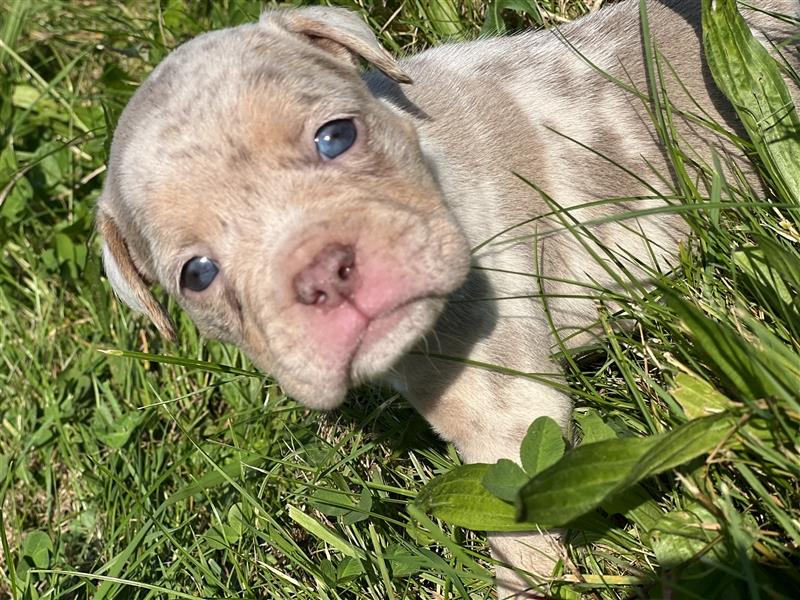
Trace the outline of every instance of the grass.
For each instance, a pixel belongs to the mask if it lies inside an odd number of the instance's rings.
[[[92,236],[92,210],[100,188],[110,128],[134,88],[170,48],[200,31],[256,19],[261,2],[66,3],[53,1],[0,0],[0,360],[0,595],[21,598],[269,597],[280,598],[490,598],[493,593],[484,536],[436,521],[410,518],[407,508],[425,484],[460,463],[452,448],[440,442],[401,398],[378,389],[359,389],[339,412],[324,414],[307,411],[287,398],[232,347],[200,339],[192,325],[179,315],[179,346],[162,343],[151,326],[116,303],[100,271],[97,242]],[[575,528],[569,548],[574,568],[565,569],[558,592],[562,597],[789,597],[798,585],[798,422],[800,418],[800,314],[800,217],[787,196],[760,197],[739,183],[709,174],[708,191],[685,177],[680,189],[695,236],[683,252],[680,276],[670,281],[676,299],[664,303],[656,291],[624,303],[622,315],[603,312],[609,339],[581,356],[564,356],[582,434],[645,436],[680,426],[715,401],[743,422],[731,439],[709,456],[638,485],[626,506],[604,506],[594,527]],[[359,5],[391,50],[407,53],[443,39],[474,35],[496,14],[477,3],[393,1]],[[554,23],[587,10],[582,1],[541,2],[526,14],[502,13],[508,28]],[[185,357],[176,363],[121,356],[109,348]],[[658,122],[677,163],[684,157],[666,118]],[[613,320],[633,316],[639,325],[631,331],[616,331]]]

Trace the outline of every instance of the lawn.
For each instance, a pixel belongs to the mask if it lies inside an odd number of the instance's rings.
[[[113,125],[134,89],[171,48],[202,31],[257,19],[262,2],[173,0],[122,3],[0,0],[0,574],[0,598],[491,598],[494,594],[484,533],[453,525],[460,520],[415,500],[427,484],[461,464],[453,448],[438,439],[402,398],[383,389],[361,388],[335,413],[312,413],[288,398],[234,348],[202,339],[174,305],[179,343],[162,342],[151,325],[116,302],[102,271],[92,221]],[[713,163],[699,182],[677,168],[677,207],[690,223],[694,237],[682,249],[680,269],[655,289],[632,289],[629,297],[600,293],[598,317],[609,335],[581,353],[561,353],[576,404],[575,422],[585,444],[637,440],[679,457],[635,478],[614,480],[621,486],[570,529],[567,561],[558,571],[553,593],[561,597],[791,598],[800,587],[800,302],[800,134],[778,92],[766,85],[753,92],[741,78],[727,82],[727,92],[755,99],[763,114],[750,119],[752,141],[738,140],[768,184],[765,196]],[[557,25],[601,3],[576,0],[493,3],[352,0],[341,2],[363,12],[390,51],[413,52],[445,39],[469,38],[483,30]],[[654,116],[676,166],[688,156],[670,127],[668,102],[662,97]],[[701,428],[711,445],[668,447],[665,435]],[[535,503],[535,485],[522,492],[523,502]],[[528,10],[498,12],[502,4]],[[634,329],[613,326],[634,318]]]

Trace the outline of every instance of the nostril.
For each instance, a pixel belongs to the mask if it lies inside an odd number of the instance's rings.
[[[327,245],[315,256],[313,260],[294,276],[293,285],[297,301],[302,304],[333,308],[339,305],[353,293],[356,284],[355,277],[356,268],[355,261],[355,252],[352,246],[335,243]]]

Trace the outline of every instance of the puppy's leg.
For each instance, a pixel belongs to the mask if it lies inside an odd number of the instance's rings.
[[[498,599],[529,600],[548,597],[548,587],[546,582],[559,560],[567,560],[565,547],[561,544],[559,531],[550,530],[525,533],[489,532],[489,541],[493,558],[507,566],[497,565],[496,572]],[[548,416],[554,419],[567,431],[571,404],[568,397],[544,384],[518,379],[500,389],[499,393],[507,398],[511,404],[501,413],[502,426],[508,435],[495,434],[483,439],[477,436],[467,441],[461,451],[467,462],[497,462],[501,457],[520,462],[520,446],[531,422],[540,416]],[[549,365],[553,372],[557,367],[550,360],[539,365]]]
[[[502,458],[520,462],[520,445],[531,423],[540,416],[550,416],[566,430],[571,410],[570,398],[545,383],[524,377],[501,374],[484,369],[417,357],[406,361],[399,374],[414,374],[413,379],[404,378],[407,385],[403,391],[415,407],[444,439],[452,442],[467,463],[493,463]],[[500,566],[497,570],[498,598],[528,599],[546,597],[546,587],[532,585],[532,579],[543,580],[551,574],[556,563],[564,554],[555,532],[513,534],[490,532],[489,539],[494,559],[533,575],[529,578],[518,576],[514,570]],[[500,321],[490,339],[470,349],[471,359],[529,373],[544,374],[554,379],[560,378],[560,369],[548,358],[549,343],[531,344],[536,337]]]
[[[548,597],[547,588],[543,580],[551,574],[558,560],[562,558],[566,559],[566,552],[556,531],[516,533],[490,533],[489,541],[494,559],[512,566],[523,573],[519,573],[511,568],[500,565],[496,567],[496,575],[498,599],[536,599]]]

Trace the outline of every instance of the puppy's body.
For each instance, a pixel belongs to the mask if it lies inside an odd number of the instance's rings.
[[[648,113],[649,101],[609,80],[598,68],[648,96],[637,1],[627,1],[563,28],[560,36],[546,31],[442,46],[395,63],[353,14],[324,8],[266,13],[260,24],[211,33],[185,44],[160,65],[127,107],[115,135],[106,187],[97,212],[108,274],[120,296],[169,332],[169,320],[142,282],[157,279],[183,305],[206,334],[238,344],[291,393],[311,407],[330,408],[341,402],[348,385],[385,376],[469,462],[517,459],[521,437],[535,418],[546,414],[567,427],[570,399],[541,380],[559,378],[559,367],[552,361],[553,337],[548,317],[536,294],[546,292],[551,317],[563,336],[590,326],[597,316],[584,284],[614,287],[614,281],[572,234],[543,236],[558,220],[535,220],[500,239],[519,239],[469,252],[495,234],[546,214],[554,208],[514,173],[528,179],[565,209],[610,198],[625,199],[570,211],[580,221],[600,220],[650,206],[655,191],[669,190],[669,165]],[[662,56],[670,99],[677,108],[733,125],[732,112],[715,89],[702,59],[697,2],[647,3],[653,37]],[[598,242],[616,251],[634,275],[667,265],[685,231],[679,217],[661,216],[589,227]],[[494,536],[498,558],[544,575],[555,559],[546,536]],[[335,160],[321,161],[313,148],[314,133],[324,123],[345,117],[358,125],[354,146]],[[181,287],[181,269],[193,255],[210,257],[220,268],[214,283],[200,293]],[[705,160],[725,142],[676,112],[676,130]],[[447,359],[462,358],[543,376],[537,379],[507,376]],[[297,281],[338,293],[320,305],[305,302]],[[756,15],[752,22],[771,35],[786,36],[779,23]],[[380,69],[360,79],[351,55],[358,54]],[[500,595],[526,587],[508,572],[502,571]],[[766,3],[770,8],[797,15],[796,0]],[[355,257],[344,279],[339,263],[343,251]],[[329,262],[337,267],[320,277]]]
[[[596,222],[622,216],[622,222],[592,225],[586,229],[632,273],[642,273],[636,262],[654,269],[668,265],[686,231],[682,218],[671,214],[632,220],[630,213],[661,204],[647,198],[677,190],[665,150],[654,128],[637,2],[623,2],[561,28],[558,34],[546,31],[437,47],[399,62],[415,83],[401,87],[379,72],[366,76],[373,92],[415,122],[423,151],[472,248],[481,246],[494,235],[513,227],[498,243],[482,247],[472,258],[481,268],[455,296],[507,298],[487,306],[450,305],[439,326],[446,329],[448,319],[494,324],[491,336],[482,331],[467,354],[463,333],[431,340],[428,350],[534,373],[558,373],[550,359],[552,334],[539,301],[521,297],[539,293],[538,284],[548,296],[548,309],[568,346],[586,338],[575,333],[597,321],[595,300],[573,297],[592,295],[591,286],[616,287],[612,278],[572,234],[542,235],[562,222],[554,217],[517,227],[554,210],[524,179],[534,184],[579,222]],[[731,147],[696,121],[701,118],[739,131],[734,111],[714,85],[702,56],[699,2],[648,2],[651,36],[659,54],[678,142],[696,161],[708,163],[713,151],[727,155]],[[545,398],[535,408],[565,424],[568,414],[554,389],[533,382],[495,376],[476,369],[458,370],[465,385],[449,407],[444,400],[425,397],[418,409],[472,461],[493,461],[500,457],[516,458],[522,429],[509,428],[508,407],[501,404],[503,398]],[[749,20],[774,40],[786,39],[797,28],[748,12]],[[425,383],[411,397],[425,396],[430,379],[418,376],[428,359],[410,359],[414,365],[404,370],[408,388],[418,379]],[[797,2],[760,3],[767,8],[797,15]],[[521,426],[530,423],[530,404],[521,399]],[[785,53],[790,60],[797,61],[797,49]],[[444,368],[438,363],[429,367],[432,374]],[[532,244],[532,231],[545,239]],[[505,449],[499,450],[504,435],[510,436]],[[517,244],[501,242],[514,237],[523,239]],[[542,280],[531,282],[531,273],[538,273]],[[494,431],[494,435],[475,435],[479,431]],[[612,77],[639,94],[624,89]]]

